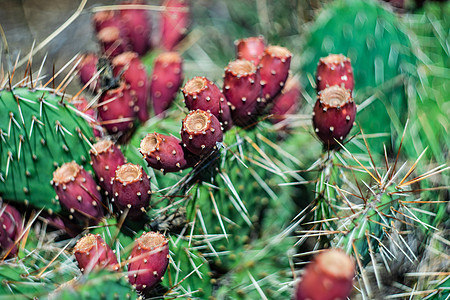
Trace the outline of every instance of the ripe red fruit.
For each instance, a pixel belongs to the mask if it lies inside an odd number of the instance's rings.
[[[150,92],[155,115],[159,115],[169,108],[175,99],[183,81],[182,64],[182,57],[176,52],[164,52],[156,57],[153,72],[151,79]]]
[[[195,110],[199,109],[208,112],[210,112],[221,122],[224,132],[232,127],[232,120],[229,105],[224,95],[216,85],[205,77],[195,77],[187,82],[182,90],[184,96],[186,107],[190,110]]]
[[[342,142],[352,128],[356,113],[356,105],[352,99],[350,91],[336,85],[325,89],[320,92],[314,108],[313,117],[313,124],[317,135],[324,144],[326,146],[333,146],[337,144],[336,140]]]
[[[161,42],[162,46],[165,50],[172,51],[178,43],[184,36],[187,31],[187,27],[190,21],[189,8],[189,0],[166,0],[163,4],[167,9],[161,14],[160,26],[161,34]]]
[[[153,232],[143,233],[143,235],[137,239],[134,247],[129,258],[128,271],[128,278],[130,283],[140,292],[148,291],[150,289],[161,280],[167,268],[169,261],[169,250],[168,241],[162,234]]]
[[[71,103],[78,109],[81,114],[82,112],[82,117],[90,124],[93,129],[94,134],[96,137],[100,137],[103,135],[103,131],[104,131],[102,127],[98,125],[98,122],[97,113],[95,109],[91,107],[87,108],[89,104],[87,100],[84,96],[81,96],[77,98],[72,100]]]
[[[131,95],[136,96],[136,106],[133,110],[137,110],[137,115],[140,121],[145,123],[149,118],[149,110],[148,77],[145,67],[139,58],[137,53],[133,52],[125,52],[113,58],[112,63],[114,67],[113,74],[118,77],[121,73],[123,79],[129,86]]]
[[[216,143],[223,141],[223,134],[220,123],[216,117],[212,114],[198,109],[199,110],[192,111],[186,116],[182,123],[182,128],[181,135],[183,146],[185,147],[191,152],[196,155],[203,156],[207,155],[217,148]]]
[[[92,20],[94,24],[94,28],[96,32],[97,33],[101,31],[104,28],[113,26],[114,27],[120,27],[120,24],[119,19],[116,13],[116,11],[110,10],[105,10],[107,11],[103,11],[97,12],[93,15]]]
[[[118,261],[113,251],[103,240],[100,235],[88,234],[82,238],[78,240],[74,248],[74,254],[79,266],[80,270],[84,273],[88,273],[95,268],[117,270],[119,269]]]
[[[119,12],[120,20],[123,25],[123,30],[126,37],[129,43],[129,50],[133,51],[139,54],[139,56],[143,56],[151,47],[151,40],[150,36],[151,32],[151,20],[147,10],[141,9],[121,9]],[[122,1],[121,5],[143,5],[145,2],[138,0],[133,0],[135,1],[123,2]]]
[[[107,195],[112,195],[112,181],[115,176],[115,172],[118,166],[123,165],[126,161],[124,156],[120,149],[112,142],[109,140],[101,140],[94,144],[92,149],[89,151],[91,158],[91,164],[99,180],[99,184],[105,191]]]
[[[8,253],[7,257],[12,257],[16,255],[18,251],[18,245],[17,240],[21,237],[23,230],[23,221],[20,213],[17,209],[7,204],[3,204],[5,205],[0,206],[0,257],[2,257]]]
[[[101,196],[97,188],[97,184],[89,173],[84,170],[84,169],[74,161],[64,164],[53,172],[53,178],[52,182],[58,198],[62,206],[69,210],[71,214],[69,218],[75,217],[90,221],[93,223],[97,223],[104,216],[101,199]]]
[[[101,45],[102,53],[104,53],[106,57],[114,57],[126,51],[128,44],[127,40],[124,38],[120,29],[118,26],[110,26],[102,28],[97,34],[97,37]]]
[[[237,60],[229,63],[225,70],[224,84],[223,93],[228,101],[231,105],[231,112],[234,124],[243,127],[255,122],[257,117],[258,103],[261,102],[262,96],[262,88],[260,84],[261,77],[257,68],[251,61],[245,60]]]
[[[286,83],[281,93],[274,99],[274,103],[270,113],[274,116],[271,119],[274,124],[284,120],[286,114],[293,114],[299,109],[300,103],[299,99],[300,99],[301,90],[300,83],[297,78],[289,78]]]
[[[88,53],[83,55],[79,64],[77,67],[80,80],[83,85],[87,84],[95,74],[97,71],[98,56],[96,54],[92,53]],[[98,78],[94,80],[93,80],[89,86],[90,91],[91,90],[95,90],[99,89],[99,83]]]
[[[292,54],[289,50],[283,47],[277,46],[268,46],[265,50],[263,54],[259,64],[260,68],[261,80],[261,84],[263,87],[263,95],[267,102],[269,102],[280,92],[284,85],[288,77]]]
[[[262,35],[257,37],[251,37],[235,41],[236,49],[236,53],[237,59],[243,59],[248,60],[252,62],[256,65],[258,65],[261,57],[263,54],[266,47],[264,38]]]
[[[317,85],[317,91],[321,91],[328,87],[335,85],[337,85],[350,90],[353,91],[354,85],[354,81],[353,72],[350,59],[341,54],[332,54],[324,58],[321,58],[318,64],[317,69],[316,79]]]
[[[147,175],[141,166],[128,163],[120,166],[116,169],[112,187],[114,198],[112,199],[117,207],[122,212],[127,209],[129,209],[128,216],[134,217],[141,215],[149,204],[151,196],[151,191],[149,179]]]
[[[317,255],[314,259],[307,267],[297,287],[296,294],[296,300],[324,300],[347,299],[351,292],[353,286],[352,284],[355,273],[355,264],[352,258],[350,257],[343,251],[338,249],[328,249]]]

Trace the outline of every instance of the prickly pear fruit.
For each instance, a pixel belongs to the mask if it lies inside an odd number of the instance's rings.
[[[280,92],[284,85],[288,77],[292,54],[288,49],[280,46],[268,46],[265,50],[262,56],[259,64],[260,68],[261,80],[261,84],[263,87],[263,95],[268,102],[276,96]]]
[[[263,54],[266,47],[265,45],[265,41],[263,36],[259,36],[257,37],[251,37],[235,41],[236,49],[236,53],[237,59],[243,59],[248,60],[252,62],[256,65],[258,65],[261,57]]]
[[[335,85],[319,92],[317,101],[314,107],[313,116],[313,124],[317,135],[324,144],[326,146],[333,146],[337,144],[336,140],[342,142],[352,128],[356,113],[356,105],[352,99],[350,91]]]
[[[149,204],[151,196],[151,191],[149,179],[147,175],[141,166],[128,163],[118,167],[115,172],[115,175],[112,186],[113,194],[113,200],[118,209],[122,211],[129,209],[128,216],[135,217],[145,212],[145,209]]]
[[[350,257],[343,251],[338,249],[328,249],[317,255],[311,263],[307,267],[297,287],[296,294],[296,300],[304,300],[308,299],[313,300],[324,300],[347,299],[351,292],[353,285],[353,278],[355,274],[355,264],[352,258]]]
[[[83,113],[83,118],[90,124],[93,129],[94,134],[97,138],[103,136],[104,130],[98,123],[97,113],[95,109],[91,107],[88,107],[89,104],[87,100],[84,96],[81,96],[77,98],[72,100],[71,103],[79,110],[79,114]]]
[[[4,204],[0,209],[0,259],[6,254],[8,258],[16,255],[18,251],[18,243],[16,243],[22,234],[23,230],[23,223],[22,218],[18,210],[8,204]]]
[[[352,67],[350,59],[341,54],[331,54],[328,56],[320,59],[317,68],[316,79],[317,87],[317,91],[320,91],[330,86],[337,85],[350,90],[353,91],[354,85],[354,80]]]
[[[168,172],[174,172],[182,170],[186,168],[188,164],[183,149],[181,145],[181,141],[172,136],[163,135],[158,133],[149,133],[142,139],[139,150],[150,167],[160,170],[165,173]]]
[[[111,134],[120,132],[123,133],[134,127],[135,111],[135,97],[133,97],[130,88],[126,86],[126,84],[122,82],[118,88],[106,91],[102,94],[98,108],[99,116],[102,121],[101,125]]]
[[[216,117],[211,113],[199,109],[190,112],[185,118],[182,123],[182,128],[181,135],[183,146],[192,153],[201,156],[205,156],[212,152],[215,149],[217,149],[216,142],[223,142],[223,134],[220,123]]]
[[[165,52],[158,55],[155,61],[153,72],[151,79],[150,92],[155,115],[159,115],[170,107],[172,103],[175,99],[183,80],[182,67],[182,57],[176,52]]]
[[[100,193],[99,193],[96,183],[89,173],[84,170],[82,166],[73,161],[64,164],[53,172],[53,178],[52,183],[62,206],[69,210],[71,214],[69,218],[77,217],[91,222],[89,223],[97,223],[104,216]]]
[[[161,233],[149,232],[147,233],[143,233],[142,236],[137,239],[134,247],[129,258],[128,271],[128,277],[129,281],[138,291],[143,292],[147,291],[153,287],[157,283],[161,280],[167,268],[169,261],[169,250],[168,241]]]
[[[199,109],[207,112],[211,112],[221,123],[224,131],[228,130],[232,125],[231,115],[229,105],[224,95],[216,85],[205,77],[199,77],[197,76],[187,82],[182,90],[187,108],[190,110],[195,110]]]
[[[257,116],[258,104],[262,99],[262,88],[260,84],[261,79],[258,68],[250,61],[246,60],[237,60],[229,63],[225,70],[224,84],[223,93],[231,106],[231,112],[234,124],[244,127],[256,121]]]
[[[102,53],[104,53],[106,57],[114,57],[126,51],[127,47],[127,41],[122,35],[120,28],[116,26],[111,26],[102,28],[97,34],[97,38],[101,45]]]
[[[141,56],[145,54],[151,47],[151,40],[150,36],[151,32],[151,23],[150,16],[147,10],[141,9],[123,9],[119,11],[120,21],[122,21],[123,27],[124,32],[127,37],[131,50],[137,53]],[[145,3],[140,0],[135,0],[134,1],[124,2],[120,5],[142,5]]]
[[[119,265],[117,259],[113,251],[104,241],[99,234],[96,235],[92,234],[88,234],[82,238],[78,240],[74,248],[74,254],[79,266],[80,270],[84,273],[88,273],[94,269],[98,268],[102,269],[107,268],[114,270],[119,270]]]
[[[165,50],[172,51],[178,43],[184,36],[187,30],[187,25],[188,27],[190,19],[189,12],[189,4],[188,0],[166,0],[162,5],[167,9],[162,13],[160,22],[161,38],[161,44]]]
[[[83,55],[79,64],[77,68],[80,80],[83,85],[87,84],[95,74],[97,71],[98,56],[96,54],[92,53],[88,53]],[[89,86],[90,91],[91,90],[95,90],[99,89],[99,80],[98,79],[94,80],[93,80]]]
[[[138,108],[137,115],[140,121],[143,122],[147,121],[149,117],[148,108],[149,99],[148,90],[148,76],[145,67],[135,52],[125,52],[113,58],[112,62],[114,69],[113,71],[115,76],[122,74],[122,77],[130,87],[130,93],[136,96],[136,104]]]
[[[125,164],[125,157],[121,151],[112,141],[108,140],[100,140],[99,142],[95,143],[90,151],[91,160],[91,164],[99,180],[99,184],[105,191],[107,195],[112,195],[112,181],[115,176],[115,172],[118,166]]]
[[[108,10],[104,11],[97,12],[92,16],[92,20],[94,24],[94,28],[97,34],[99,32],[104,28],[109,27],[119,27],[120,29],[120,22],[118,17],[116,13],[116,11],[111,10]]]
[[[286,114],[291,114],[295,113],[298,109],[300,105],[300,98],[301,90],[300,83],[298,79],[292,77],[287,80],[285,85],[281,93],[274,99],[274,103],[270,113],[274,116],[271,118],[273,124],[279,123],[279,122],[284,120]]]

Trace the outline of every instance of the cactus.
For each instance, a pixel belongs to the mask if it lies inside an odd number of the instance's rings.
[[[258,65],[266,47],[264,38],[262,35],[257,37],[251,37],[242,39],[235,41],[236,49],[236,55],[237,59],[241,60],[242,59],[247,60],[252,62],[256,65]]]
[[[80,270],[84,273],[88,273],[97,268],[103,269],[106,268],[117,270],[119,269],[118,263],[114,253],[111,249],[103,240],[99,235],[89,234],[78,240],[75,246],[74,250],[74,254],[79,266]]]

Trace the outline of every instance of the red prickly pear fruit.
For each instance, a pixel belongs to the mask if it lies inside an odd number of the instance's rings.
[[[288,77],[292,54],[288,49],[280,46],[268,46],[265,50],[262,56],[259,64],[260,68],[261,80],[261,84],[263,87],[263,95],[267,102],[269,102],[280,92],[284,85]]]
[[[128,269],[128,278],[130,283],[140,292],[145,292],[151,289],[156,284],[161,281],[164,274],[168,266],[169,260],[169,250],[168,241],[162,234],[154,232],[144,233],[136,241],[129,258]]]
[[[18,210],[7,204],[2,205],[4,206],[0,206],[0,254],[2,258],[5,254],[8,258],[17,255],[18,249],[18,240],[21,236],[23,231],[23,223],[21,215]]]
[[[356,114],[356,105],[351,96],[351,92],[341,87],[335,85],[319,92],[317,101],[314,107],[313,116],[313,124],[317,135],[324,144],[326,146],[333,146],[337,145],[337,141],[342,142],[343,140],[351,130]]]
[[[163,48],[168,51],[172,51],[178,43],[184,36],[187,31],[187,27],[190,21],[189,8],[189,2],[186,0],[166,0],[163,4],[165,9],[161,16],[160,24],[161,36],[161,43]]]
[[[53,178],[52,182],[58,198],[62,206],[69,210],[71,214],[69,219],[78,218],[86,219],[92,223],[97,223],[104,216],[100,194],[96,183],[90,174],[84,170],[84,169],[74,161],[62,165],[53,172]]]
[[[176,172],[185,169],[188,165],[180,140],[172,136],[163,135],[158,133],[148,133],[141,142],[139,150],[150,167],[160,170],[165,173],[170,172]]]
[[[150,35],[152,30],[150,16],[147,10],[141,9],[123,9],[119,11],[120,15],[120,20],[123,25],[123,32],[127,37],[129,44],[131,50],[139,54],[139,56],[142,56],[150,50],[151,46],[151,42]],[[122,5],[143,5],[145,2],[138,0],[133,1],[120,3]]]
[[[258,65],[266,47],[264,38],[262,35],[257,37],[251,37],[235,41],[237,59],[244,59],[252,62],[256,65]]]
[[[138,118],[142,123],[149,119],[149,115],[148,110],[149,110],[148,77],[145,67],[135,52],[125,52],[113,58],[112,63],[114,67],[113,71],[115,76],[122,74],[122,77],[129,86],[130,88],[130,93],[136,97],[136,104],[138,108],[137,114]]]
[[[187,82],[182,90],[184,96],[186,107],[190,110],[195,110],[199,109],[208,112],[210,112],[221,122],[224,132],[232,127],[232,119],[229,104],[225,97],[218,87],[211,81],[204,77],[199,77],[197,76]]]
[[[150,92],[155,115],[159,115],[169,108],[175,99],[183,81],[182,64],[182,57],[176,52],[166,52],[160,54],[155,60],[153,72],[151,79]]]
[[[279,123],[281,121],[285,120],[285,115],[295,113],[299,109],[300,103],[299,101],[301,93],[300,81],[296,78],[288,78],[284,87],[281,93],[274,100],[273,106],[271,110],[272,118],[272,123],[275,124]]]
[[[92,53],[88,53],[83,55],[79,64],[77,67],[80,80],[83,85],[87,84],[96,73],[97,71],[98,56],[96,54]],[[89,86],[89,89],[94,91],[99,89],[99,80],[97,79],[91,82]]]
[[[74,254],[81,272],[88,273],[92,270],[96,268],[104,269],[107,268],[113,270],[119,270],[119,265],[116,257],[113,251],[103,240],[100,235],[88,234],[82,238],[78,240],[74,248]]]
[[[97,177],[98,177],[100,186],[104,189],[107,195],[112,195],[112,181],[115,176],[115,172],[118,166],[123,165],[126,161],[125,157],[121,151],[112,141],[108,140],[100,140],[99,142],[95,143],[90,151],[91,160],[91,164]]]
[[[321,91],[330,86],[337,85],[350,90],[353,91],[354,86],[354,82],[353,71],[350,59],[341,54],[330,54],[329,56],[320,59],[317,68],[316,80],[317,86],[317,92]]]
[[[102,51],[106,57],[114,57],[126,51],[128,44],[126,40],[122,35],[120,28],[116,26],[110,26],[102,28],[97,34],[97,38],[100,42]]]
[[[307,267],[297,287],[295,300],[304,300],[308,299],[313,300],[323,300],[346,299],[351,293],[353,285],[353,278],[355,274],[355,265],[354,260],[343,251],[338,249],[327,249],[316,256],[312,262]]]
[[[109,10],[105,11],[102,11],[98,12],[93,15],[92,19],[96,33],[100,32],[103,28],[110,27],[119,27],[120,29],[120,24],[119,19],[115,11]]]
[[[198,109],[190,112],[185,118],[182,123],[182,128],[181,135],[183,146],[192,153],[196,155],[203,156],[207,155],[217,148],[216,142],[223,142],[223,134],[220,123],[216,117],[211,113]]]
[[[88,108],[89,103],[85,97],[82,96],[75,99],[71,102],[79,111],[79,112],[83,113],[83,118],[85,118],[88,123],[92,126],[95,137],[99,137],[103,136],[104,129],[100,126],[98,124],[98,120],[96,111],[91,107]]]
[[[256,121],[258,107],[258,103],[262,101],[262,89],[260,83],[261,79],[258,68],[250,61],[246,60],[237,60],[229,63],[225,70],[224,84],[223,93],[231,107],[231,112],[234,124],[244,127]]]
[[[141,215],[149,204],[151,196],[151,191],[149,178],[141,166],[128,163],[118,167],[115,172],[115,176],[113,180],[112,188],[114,197],[112,200],[121,212],[129,208],[128,216],[135,217]]]
[[[124,133],[132,128],[133,128],[136,111],[135,106],[135,97],[133,97],[130,88],[122,82],[118,88],[106,91],[101,96],[98,109],[99,117],[102,120],[101,125],[111,134],[120,133],[118,132]]]

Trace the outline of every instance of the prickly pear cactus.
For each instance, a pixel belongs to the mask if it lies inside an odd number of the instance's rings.
[[[93,136],[92,130],[80,112],[73,106],[49,89],[31,88],[24,87],[0,90],[0,110],[3,114],[0,120],[0,195],[4,199],[32,205],[36,207],[56,211],[60,211],[60,206],[55,198],[56,194],[50,183],[53,171],[62,164],[73,160],[82,165],[86,165],[89,155],[89,142]]]

